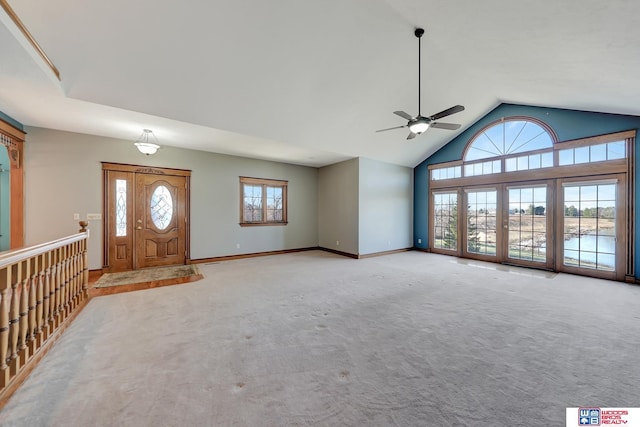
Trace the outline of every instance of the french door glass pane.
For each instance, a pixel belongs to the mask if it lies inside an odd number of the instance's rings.
[[[604,183],[572,184],[563,187],[564,199],[564,265],[585,268],[608,271],[615,271],[616,231],[615,227],[616,183]]]
[[[458,231],[457,223],[458,219],[457,210],[457,193],[438,193],[434,195],[434,227],[433,231],[434,235],[434,248],[450,250],[457,250]]]
[[[508,189],[508,211],[509,215],[508,258],[531,261],[546,262],[547,202],[546,186]]]
[[[469,253],[489,255],[496,256],[497,224],[497,190],[467,191],[467,211],[466,234],[466,246]]]

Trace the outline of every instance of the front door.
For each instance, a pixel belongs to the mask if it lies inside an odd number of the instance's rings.
[[[105,187],[105,227],[104,270],[111,272],[161,266],[185,264],[189,259],[188,234],[189,225],[188,218],[189,179],[190,171],[103,163]]]
[[[184,264],[185,260],[185,205],[186,178],[182,176],[168,176],[144,174],[136,174],[135,207],[135,243],[136,267],[141,268],[167,265]]]

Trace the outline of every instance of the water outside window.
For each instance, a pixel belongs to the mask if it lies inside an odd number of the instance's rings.
[[[615,271],[616,239],[615,219],[616,213],[616,183],[605,182],[601,183],[568,184],[563,187],[564,201],[564,248],[563,255],[564,265],[585,268],[608,271]]]

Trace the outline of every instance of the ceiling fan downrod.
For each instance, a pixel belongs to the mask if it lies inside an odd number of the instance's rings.
[[[418,99],[418,117],[422,116],[421,115],[421,38],[424,33],[424,29],[420,28],[416,28],[414,32],[415,35],[418,39],[419,44],[418,67]]]
[[[437,122],[441,118],[457,113],[464,110],[463,105],[457,105],[430,116],[426,117],[421,115],[421,39],[424,33],[424,29],[415,27],[414,34],[418,39],[418,116],[413,116],[401,110],[392,113],[403,118],[408,121],[406,125],[392,127],[392,128],[381,129],[375,132],[380,132],[403,128],[409,128],[410,132],[406,139],[412,139],[421,134],[431,127],[450,130],[457,130],[462,126],[458,124]]]

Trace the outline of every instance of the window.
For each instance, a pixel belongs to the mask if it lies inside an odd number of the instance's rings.
[[[159,185],[152,194],[150,201],[150,206],[149,206],[151,218],[155,226],[160,230],[166,229],[169,225],[173,216],[174,211],[173,206],[173,198],[168,188],[163,185]]]
[[[559,164],[560,166],[603,161],[621,159],[626,158],[626,143],[623,139],[622,141],[618,141],[594,145],[565,149],[559,151]]]
[[[434,221],[433,225],[434,239],[434,247],[439,249],[452,250],[456,250],[458,242],[458,226],[457,228],[458,216],[457,212],[458,208],[457,193],[436,193],[434,196]]]
[[[563,262],[565,266],[571,266],[609,271],[615,271],[616,243],[616,181],[598,181],[582,183],[563,183],[564,211],[564,246]]]
[[[466,232],[467,240],[467,251],[470,253],[495,256],[497,244],[497,214],[498,210],[497,201],[497,190],[479,190],[477,191],[467,191],[467,228]]]
[[[265,225],[283,225],[287,224],[287,181],[244,177],[240,177],[241,204],[240,213],[240,226]]]
[[[123,179],[116,179],[115,192],[115,215],[116,219],[115,223],[116,227],[116,237],[122,237],[127,236],[127,181]]]
[[[504,119],[490,124],[471,137],[461,159],[429,165],[429,247],[433,252],[618,280],[635,275],[632,263],[635,240],[626,237],[631,235],[635,190],[628,184],[633,178],[631,167],[634,163],[635,131],[628,131],[558,142],[552,130],[540,122],[519,117]]]
[[[507,173],[508,172],[553,167],[553,152],[547,152],[508,158],[505,159]]]
[[[549,148],[551,148],[556,138],[544,124],[528,118],[522,118],[512,117],[503,119],[496,123],[492,124],[477,134],[470,143],[464,159],[466,161],[470,161],[484,159]]]
[[[557,139],[554,133],[547,125],[534,119],[522,117],[507,117],[493,123],[479,131],[470,141],[465,152],[462,166],[439,166],[432,167],[430,176],[432,181],[456,179],[462,177],[480,176],[510,172],[554,167],[554,144]],[[614,145],[607,147],[611,154],[605,154],[606,159],[624,158],[624,146]],[[597,154],[593,154],[593,158],[597,158]]]
[[[466,164],[464,167],[464,174],[466,177],[471,176],[475,176],[492,174],[501,172],[501,164],[500,160],[492,160],[494,161],[481,162]]]
[[[452,166],[454,167],[449,167],[436,169],[432,170],[431,180],[442,180],[456,178],[461,178],[461,166]]]
[[[508,208],[508,258],[539,262],[545,262],[547,255],[546,251],[548,229],[547,202],[547,185],[533,186],[519,186],[508,187],[507,200]]]

